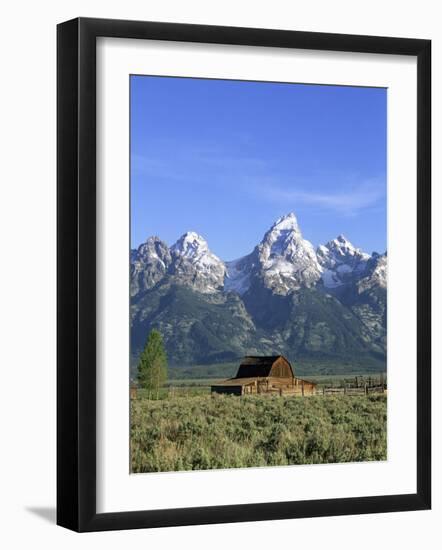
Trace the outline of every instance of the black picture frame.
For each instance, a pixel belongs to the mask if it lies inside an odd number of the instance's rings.
[[[78,532],[251,521],[430,509],[431,503],[431,309],[431,207],[431,40],[347,35],[277,30],[82,18],[58,24],[57,33],[58,58],[57,63],[57,160],[58,199],[57,288],[57,524]],[[96,512],[96,252],[96,37],[108,37],[302,49],[403,55],[417,57],[417,312],[417,478],[417,493],[367,497],[217,506],[108,513]]]

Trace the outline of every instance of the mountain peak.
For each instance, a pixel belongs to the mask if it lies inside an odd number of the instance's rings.
[[[212,293],[222,288],[226,269],[224,263],[214,254],[210,251],[207,241],[200,235],[193,231],[188,231],[178,239],[178,240],[170,249],[172,255],[173,263],[170,269],[171,273],[183,284],[192,288],[202,293]]]
[[[303,240],[296,217],[294,213],[290,213],[277,219],[265,234],[263,240],[261,241],[261,245],[267,244],[272,249],[270,253],[276,253],[280,254],[295,241]]]
[[[179,238],[178,240],[171,248],[172,251],[186,257],[193,257],[198,254],[208,251],[208,245],[206,240],[202,236],[197,233],[193,231],[188,231]]]
[[[290,230],[299,231],[299,228],[296,216],[293,212],[291,212],[277,219],[273,225],[271,229],[284,230]]]
[[[326,243],[325,248],[330,251],[339,256],[352,256],[356,255],[361,254],[361,251],[352,244],[343,234],[339,234],[336,238]]]
[[[159,259],[158,258],[162,259],[169,254],[167,244],[163,241],[157,236],[151,236],[146,239],[146,241],[139,246],[135,252],[135,258],[146,260],[153,258]]]
[[[133,296],[142,291],[148,290],[154,287],[156,283],[164,277],[171,263],[171,255],[168,247],[166,243],[156,236],[151,236],[135,250],[131,252],[131,295]]]
[[[258,260],[262,270],[262,276],[267,287],[277,294],[286,294],[302,286],[311,286],[319,279],[321,270],[313,247],[310,242],[303,238],[294,213],[290,213],[277,220],[267,232],[257,249]]]
[[[346,247],[352,249],[356,248],[352,245],[352,244],[343,234],[339,234],[337,237],[328,243],[327,242],[327,246],[334,248],[338,247],[341,248]]]
[[[322,278],[326,288],[336,288],[347,282],[351,281],[354,276],[359,276],[364,270],[370,256],[357,248],[342,234],[324,245],[320,245],[317,249],[317,258],[323,270]]]
[[[331,241],[325,245],[327,249],[333,253],[336,258],[339,257],[347,258],[352,257],[357,258],[364,261],[368,260],[370,256],[364,252],[359,248],[355,247],[342,233],[337,238]]]

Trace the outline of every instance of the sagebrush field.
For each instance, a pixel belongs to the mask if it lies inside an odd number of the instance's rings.
[[[375,395],[363,397],[342,396],[330,397],[319,396],[304,398],[257,396],[240,398],[226,395],[200,396],[160,400],[136,399],[131,402],[131,460],[133,473],[290,465],[387,460],[387,395]]]

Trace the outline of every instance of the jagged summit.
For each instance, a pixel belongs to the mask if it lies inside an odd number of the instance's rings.
[[[168,250],[167,244],[163,241],[162,241],[160,237],[156,236],[151,236],[146,239],[146,241],[139,246],[136,251],[139,257],[146,255],[153,255],[162,256],[165,251]]]
[[[224,283],[225,270],[225,263],[209,250],[207,241],[200,235],[193,231],[189,231],[182,235],[178,240],[170,249],[173,260],[170,270],[175,280],[202,293],[212,293],[216,292],[222,288]]]
[[[244,257],[226,264],[226,270],[225,289],[235,291],[241,295],[248,291],[253,283],[263,286],[276,294],[285,295],[303,286],[307,287],[311,286],[320,278],[321,268],[317,260],[315,250],[311,243],[303,238],[296,217],[294,213],[289,213],[276,220],[265,234],[262,240],[252,253]]]
[[[265,234],[263,240],[261,241],[261,245],[269,247],[268,254],[283,254],[286,249],[290,248],[293,243],[303,240],[295,215],[292,213],[278,219]]]
[[[360,274],[365,269],[370,256],[354,246],[342,233],[338,237],[330,241],[324,245],[320,245],[316,251],[319,264],[321,265],[323,271],[322,278],[325,287],[330,288],[336,288],[349,281],[356,275]]]
[[[363,252],[358,248],[353,245],[342,233],[334,239],[328,242],[324,245],[319,246],[318,249],[322,252],[328,251],[334,255],[336,260],[340,257],[358,257],[367,259],[371,256]]]
[[[302,235],[295,214],[290,213],[276,220],[265,234],[260,244],[265,245],[266,244],[274,248],[269,252],[278,254],[293,242],[302,239]]]
[[[141,244],[137,249],[131,252],[131,295],[135,295],[151,288],[161,280],[167,273],[172,261],[171,254],[169,249],[166,243],[156,236],[152,236],[147,239],[145,243]]]
[[[206,240],[202,236],[197,233],[192,231],[188,231],[180,237],[176,243],[171,247],[171,251],[187,257],[194,257],[199,254],[204,253],[209,251],[208,244]]]
[[[387,288],[387,253],[381,255],[375,252],[374,252],[367,262],[367,266],[361,278],[357,283],[358,291],[361,292],[375,288]]]
[[[296,217],[292,212],[278,219],[266,233],[263,239],[256,249],[262,277],[266,286],[275,293],[284,295],[302,286],[311,286],[320,278],[321,268],[318,262],[313,245],[302,236]]]
[[[296,216],[293,212],[291,212],[277,219],[271,227],[270,231],[274,230],[278,230],[282,231],[287,230],[299,231],[299,228]]]
[[[211,251],[207,242],[203,236],[194,231],[187,231],[170,248],[157,236],[150,237],[135,251],[130,254],[135,292],[150,288],[164,277],[204,293],[231,292],[243,295],[252,287],[261,286],[275,294],[287,295],[303,287],[313,287],[321,280],[324,287],[332,290],[366,276],[369,262],[371,256],[357,248],[342,234],[315,249],[311,243],[303,237],[296,216],[292,211],[276,220],[266,232],[262,240],[250,254],[229,262],[224,262]],[[377,278],[383,282],[382,276]]]
[[[303,236],[295,215],[290,213],[277,219],[250,253],[233,261],[225,262],[212,253],[205,238],[193,230],[185,233],[170,247],[157,236],[150,237],[131,254],[131,348],[136,362],[151,328],[161,330],[171,364],[184,365],[227,362],[245,354],[270,355],[276,352],[321,359],[325,357],[340,358],[346,364],[354,359],[371,369],[374,361],[385,369],[387,256],[376,254],[369,256],[356,247],[342,234],[315,249]]]
[[[337,253],[342,256],[349,255],[353,256],[359,254],[361,254],[361,250],[357,248],[341,233],[338,237],[326,243],[325,247],[336,252]]]

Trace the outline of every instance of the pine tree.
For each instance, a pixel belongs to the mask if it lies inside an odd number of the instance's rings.
[[[162,337],[160,332],[154,329],[150,333],[148,337],[143,351],[138,364],[138,380],[140,387],[148,390],[148,398],[155,396],[158,400],[160,389],[167,379],[167,358]]]

